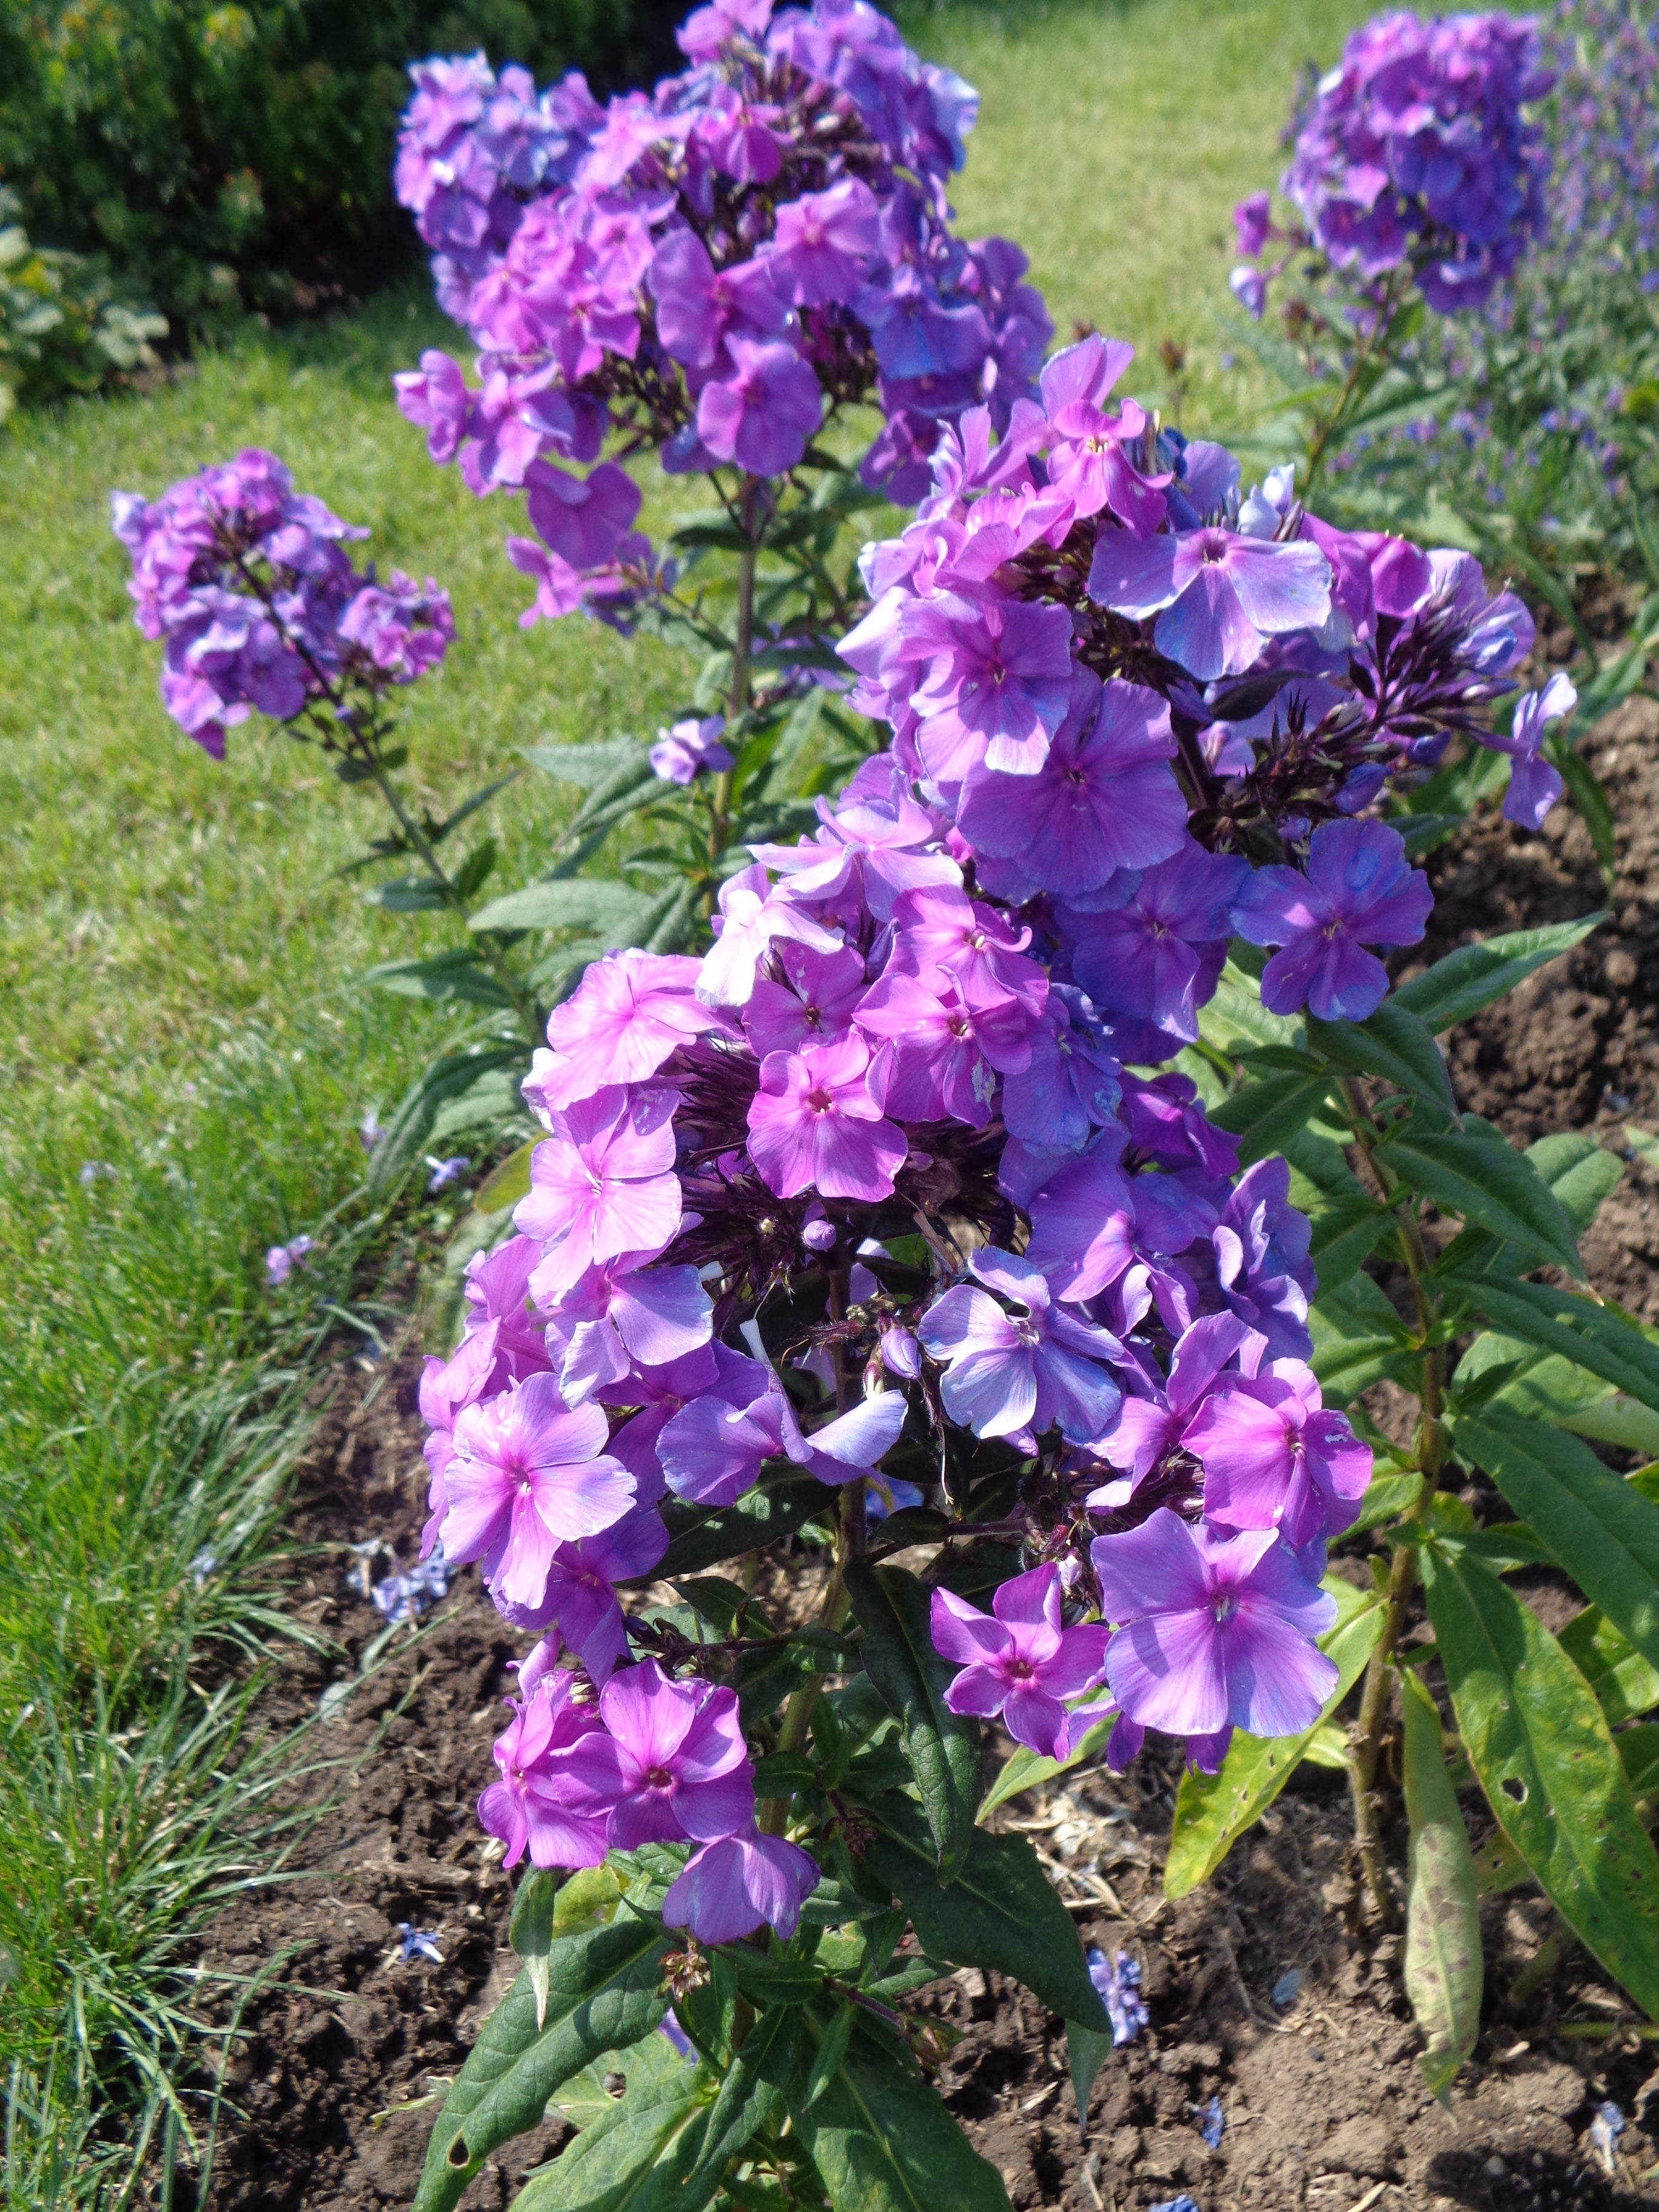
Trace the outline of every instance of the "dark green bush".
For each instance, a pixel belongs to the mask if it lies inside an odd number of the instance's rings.
[[[30,237],[55,247],[106,253],[120,278],[185,329],[251,307],[280,313],[382,278],[392,259],[413,250],[412,233],[391,198],[389,174],[398,114],[410,91],[404,65],[429,53],[486,49],[495,62],[520,61],[543,80],[582,66],[599,91],[672,65],[672,26],[684,9],[661,0],[0,0],[0,178],[17,193]]]

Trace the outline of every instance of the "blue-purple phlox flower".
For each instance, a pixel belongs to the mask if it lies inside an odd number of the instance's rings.
[[[1275,1014],[1292,1014],[1305,1006],[1320,1019],[1363,1021],[1377,1009],[1388,990],[1388,971],[1367,946],[1416,944],[1423,936],[1434,899],[1424,874],[1412,867],[1398,831],[1378,821],[1342,821],[1322,823],[1310,841],[1306,875],[1283,865],[1263,868],[1251,876],[1234,902],[1234,919],[1240,934],[1257,945],[1281,947],[1268,962],[1261,979],[1262,1003]]]

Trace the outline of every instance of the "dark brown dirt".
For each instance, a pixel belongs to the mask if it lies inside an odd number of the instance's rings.
[[[1488,2028],[1446,2115],[1424,2091],[1393,1937],[1378,1936],[1356,1899],[1340,1778],[1307,1769],[1205,1891],[1171,1906],[1160,1887],[1175,1776],[1149,1761],[1121,1783],[1103,1773],[1008,1808],[1048,1855],[1086,1940],[1141,1961],[1152,2025],[1104,2063],[1080,2130],[1060,2026],[1014,1984],[965,1970],[921,2000],[963,2036],[941,2071],[940,2089],[1022,2211],[1143,2212],[1188,2194],[1200,2212],[1617,2211],[1659,2203],[1659,2069],[1649,2047],[1559,2039],[1557,2021],[1628,2011],[1579,1953],[1512,2018],[1503,2000],[1546,1929],[1542,1902],[1518,1894],[1487,1906]],[[272,1726],[313,1718],[311,1755],[343,1762],[318,1785],[333,1797],[296,1859],[307,1871],[228,1910],[203,1965],[266,1980],[247,2005],[225,2076],[229,2102],[210,2189],[218,2212],[375,2212],[410,2198],[435,2102],[514,1970],[505,1933],[511,1885],[474,1818],[515,1645],[468,1570],[418,1636],[396,1635],[374,1672],[324,1719],[318,1701],[354,1675],[382,1622],[349,1580],[350,1545],[380,1536],[411,1557],[425,1482],[410,1362],[368,1381],[349,1366],[301,1484],[295,1534],[315,1553],[298,1608],[348,1656],[295,1664],[269,1710]],[[1622,1153],[1627,1122],[1659,1131],[1659,708],[1638,700],[1600,727],[1589,755],[1614,799],[1620,866],[1609,895],[1581,825],[1565,811],[1538,837],[1486,819],[1433,860],[1437,905],[1424,961],[1471,938],[1613,907],[1609,927],[1455,1036],[1450,1064],[1461,1099],[1523,1143],[1547,1131],[1594,1127]],[[1638,1161],[1585,1244],[1601,1288],[1659,1319],[1659,1191]],[[556,2118],[485,2170],[467,2206],[507,2206],[523,2172],[558,2145]],[[1609,2172],[1588,2133],[1599,2101],[1613,2097],[1630,2123]],[[404,1960],[397,1923],[432,1932],[443,1961]],[[1224,2119],[1219,2147],[1206,2146],[1199,2123],[1213,2096]]]

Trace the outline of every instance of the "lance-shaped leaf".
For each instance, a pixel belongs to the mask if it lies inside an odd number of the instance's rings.
[[[536,2002],[536,2024],[538,2033],[544,2030],[550,1990],[550,1954],[555,1938],[556,1914],[559,1881],[556,1870],[532,1867],[521,1879],[514,1897],[509,1939],[514,1951],[523,1960]]]
[[[957,1670],[935,1652],[929,1631],[929,1595],[915,1576],[897,1567],[869,1565],[855,1558],[846,1565],[846,1587],[855,1615],[865,1632],[863,1651],[866,1671],[901,1726],[902,1744],[936,1845],[939,1878],[948,1883],[960,1869],[972,1838],[981,1784],[981,1736],[978,1721],[951,1712],[944,1695]]]
[[[778,2113],[792,2073],[805,2039],[799,2014],[790,2008],[763,2011],[754,2023],[721,2081],[718,2094],[698,2130],[696,2161],[671,2193],[654,2192],[648,2200],[653,2207],[659,2203],[663,2212],[702,2212],[719,2194],[727,2166]]]
[[[1310,1017],[1308,1026],[1309,1046],[1342,1073],[1375,1076],[1424,1101],[1437,1115],[1451,1121],[1457,1117],[1449,1078],[1431,1028],[1395,1000],[1386,1000],[1364,1023],[1326,1023]]]
[[[1297,1737],[1261,1739],[1237,1731],[1218,1773],[1183,1772],[1178,1789],[1173,1829],[1165,1867],[1165,1894],[1173,1900],[1186,1894],[1216,1871],[1238,1838],[1268,1808],[1307,1752],[1311,1739],[1358,1680],[1382,1633],[1386,1610],[1382,1594],[1328,1577],[1323,1586],[1337,1602],[1340,1619],[1319,1640],[1320,1647],[1338,1668],[1338,1684],[1315,1724]]]
[[[528,1972],[523,1973],[489,2020],[449,2091],[434,2124],[415,2203],[415,2212],[450,2212],[494,2148],[538,2124],[554,2090],[603,2051],[629,2045],[657,2027],[667,2008],[657,1991],[669,1940],[655,1923],[630,1917],[551,1945],[544,2024],[538,2028],[538,1996]]]
[[[627,2087],[621,2099],[580,2131],[552,2163],[534,2173],[514,2200],[514,2212],[667,2212],[686,2203],[685,2191],[705,2139],[712,2084],[707,2069],[681,2059],[677,2069],[661,2066],[627,2070]]]
[[[374,1151],[369,1170],[369,1188],[377,1194],[388,1188],[430,1141],[441,1117],[458,1107],[487,1101],[492,1112],[500,1096],[501,1080],[515,1083],[525,1066],[526,1048],[521,1045],[503,1045],[444,1055],[428,1066],[410,1086],[392,1115],[390,1126]]]
[[[1045,1784],[1085,1763],[1095,1761],[1105,1749],[1115,1724],[1115,1715],[1093,1724],[1083,1735],[1063,1761],[1048,1758],[1024,1746],[1017,1747],[1000,1769],[981,1804],[978,1818],[981,1825],[994,1811],[1016,1796]]]
[[[1467,1554],[1430,1547],[1423,1558],[1429,1609],[1465,1750],[1500,1827],[1568,1924],[1644,2010],[1659,2018],[1659,1857],[1638,1819],[1631,1788],[1599,1705],[1583,1678],[1530,1608],[1495,1575]]]
[[[425,958],[383,963],[362,973],[360,982],[401,996],[423,998],[440,1003],[459,1001],[501,1009],[509,1008],[513,1002],[504,986],[479,965],[471,951],[464,948]]]
[[[1574,921],[1504,933],[1455,951],[1392,994],[1392,1002],[1417,1016],[1437,1033],[1450,1028],[1511,991],[1531,973],[1575,948],[1608,917],[1604,909]]]
[[[1572,1230],[1558,1200],[1529,1159],[1514,1148],[1492,1124],[1471,1115],[1461,1133],[1439,1135],[1413,1127],[1380,1147],[1378,1156],[1409,1188],[1432,1200],[1437,1207],[1517,1246],[1537,1263],[1555,1264],[1583,1279],[1583,1271]]]
[[[622,943],[649,917],[659,901],[615,880],[585,878],[546,880],[495,900],[472,916],[468,926],[475,932],[515,932],[582,927],[599,938],[609,937]]]
[[[1659,1349],[1638,1326],[1616,1311],[1561,1289],[1526,1281],[1499,1281],[1487,1276],[1458,1274],[1448,1279],[1465,1290],[1480,1311],[1510,1335],[1589,1370],[1649,1407],[1659,1412]]]
[[[1570,1434],[1521,1419],[1496,1405],[1458,1419],[1455,1431],[1459,1450],[1472,1456],[1493,1479],[1517,1514],[1540,1536],[1552,1554],[1651,1665],[1659,1666],[1659,1509],[1605,1466],[1587,1445]]]
[[[1483,1962],[1474,1866],[1467,1829],[1446,1766],[1440,1717],[1418,1675],[1407,1668],[1403,1675],[1404,1730],[1403,1781],[1409,1828],[1407,1923],[1403,1974],[1407,1992],[1426,2045],[1419,2061],[1431,2093],[1443,2102],[1462,2063],[1472,2053],[1480,2029]]]
[[[1032,1845],[1024,1837],[973,1828],[964,1863],[948,1887],[937,1880],[926,1827],[911,1800],[890,1792],[872,1808],[881,1827],[865,1856],[866,1869],[890,1889],[909,1915],[924,1952],[957,1966],[974,1966],[1001,1972],[1020,1980],[1051,2010],[1101,2032],[1109,2025],[1100,1998],[1089,1977],[1083,1947],[1066,1907],[1045,1876]]]
[[[1596,1605],[1589,1605],[1560,1631],[1560,1645],[1578,1668],[1599,1700],[1610,1727],[1659,1706],[1659,1673]]]
[[[638,771],[649,769],[648,747],[641,740],[624,737],[600,742],[550,744],[525,749],[525,760],[556,780],[574,784],[591,793],[598,790],[621,770]]]
[[[1241,1162],[1245,1165],[1279,1152],[1322,1109],[1331,1087],[1328,1077],[1287,1073],[1250,1083],[1228,1096],[1209,1112],[1212,1121],[1238,1138]]]
[[[544,1140],[540,1133],[518,1147],[494,1168],[474,1191],[472,1204],[474,1211],[480,1213],[503,1212],[522,1201],[531,1189],[531,1161],[537,1146]]]
[[[979,2156],[933,2086],[907,2069],[890,2051],[872,2049],[861,2035],[854,2038],[818,2096],[792,2115],[834,2212],[1009,2212],[1008,2197],[997,2168]]]
[[[1343,1195],[1307,1208],[1311,1226],[1310,1257],[1322,1292],[1328,1292],[1350,1280],[1375,1249],[1391,1218],[1391,1212],[1359,1193]]]

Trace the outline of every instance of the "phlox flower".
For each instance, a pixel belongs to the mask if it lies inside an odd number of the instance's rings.
[[[824,956],[837,951],[842,944],[839,933],[818,922],[787,885],[773,889],[764,864],[759,860],[721,884],[714,922],[714,943],[700,964],[696,984],[697,1000],[712,1007],[742,1007],[754,993],[759,964],[773,945],[780,941],[796,943]]]
[[[1026,1256],[1045,1278],[1051,1295],[1071,1303],[1085,1303],[1115,1283],[1138,1255],[1133,1191],[1120,1164],[1123,1147],[1120,1133],[1109,1127],[1088,1152],[1060,1165],[1028,1201],[1032,1232]]]
[[[1121,901],[1098,912],[1068,907],[1063,920],[1076,940],[1072,963],[1076,981],[1103,1012],[1131,1018],[1182,1043],[1196,1041],[1198,1009],[1212,996],[1224,959],[1233,903],[1251,876],[1243,860],[1209,854],[1188,838],[1174,855],[1123,884]],[[1130,1057],[1168,1057],[1167,1052]]]
[[[885,976],[914,975],[931,982],[945,977],[969,1006],[985,1010],[1016,1000],[1030,1015],[1040,1015],[1047,1000],[1048,980],[1041,963],[1024,955],[1031,933],[1012,927],[1005,917],[951,884],[904,893],[894,904],[892,948]]]
[[[980,1436],[1036,1436],[1055,1425],[1071,1441],[1086,1441],[1104,1433],[1116,1415],[1122,1393],[1102,1362],[1121,1359],[1123,1347],[1108,1331],[1085,1323],[1050,1302],[1049,1286],[1039,1268],[1026,1260],[988,1246],[975,1253],[969,1265],[986,1289],[959,1283],[946,1290],[922,1316],[915,1331],[925,1350],[946,1369],[939,1388],[946,1413]],[[990,1292],[995,1291],[1019,1310],[1012,1315]]]
[[[1512,767],[1503,809],[1504,817],[1521,826],[1537,830],[1562,793],[1563,781],[1559,772],[1540,755],[1549,723],[1569,717],[1578,706],[1577,690],[1565,673],[1557,672],[1540,690],[1526,695],[1517,704],[1510,732],[1482,734],[1481,744],[1511,757]]]
[[[930,774],[940,782],[961,782],[980,763],[993,770],[1030,775],[1040,766],[1066,711],[1070,688],[1072,623],[1067,609],[998,599],[973,602],[941,598],[929,604],[930,634],[937,636],[937,647],[911,702],[920,719],[917,742]]]
[[[532,1189],[515,1211],[514,1224],[527,1235],[543,1239],[547,1248],[538,1274],[538,1297],[547,1301],[563,1295],[588,1268],[627,1251],[656,1254],[672,1238],[680,1224],[683,1194],[674,1168],[673,1096],[630,1099],[624,1089],[605,1087],[554,1115],[554,1133],[531,1155]]]
[[[718,714],[702,719],[691,717],[659,731],[659,742],[651,748],[648,756],[653,772],[664,781],[684,786],[690,785],[700,773],[726,771],[734,766],[734,757],[720,740],[725,729],[725,715]]]
[[[1107,532],[1097,542],[1089,579],[1090,598],[1114,611],[1142,620],[1157,615],[1154,638],[1159,650],[1202,682],[1244,673],[1260,659],[1268,637],[1321,626],[1330,611],[1331,569],[1322,550],[1312,543],[1264,541],[1208,526],[1194,531],[1137,538],[1127,531]]]
[[[546,1035],[550,1051],[538,1050],[523,1090],[528,1102],[545,1117],[610,1086],[637,1084],[655,1074],[674,1051],[699,1035],[723,1026],[721,1017],[698,1000],[696,993],[701,963],[690,957],[614,951],[588,966],[576,991],[549,1015]]]
[[[1366,945],[1401,945],[1421,940],[1434,900],[1425,877],[1410,866],[1400,833],[1380,821],[1322,823],[1311,837],[1306,876],[1286,866],[1266,866],[1249,878],[1233,903],[1237,932],[1253,944],[1283,947],[1268,962],[1261,980],[1262,1003],[1275,1014],[1290,1015],[1306,1005],[1319,1019],[1363,1021],[1377,1008],[1388,991],[1387,971]]]
[[[885,1103],[896,1116],[913,1121],[953,1120],[983,1127],[990,1119],[999,1070],[1016,1071],[1030,1065],[1029,1016],[1018,1001],[1007,999],[987,1006],[965,1001],[949,976],[936,973],[931,981],[890,969],[860,1003],[856,1017],[860,1030],[887,1041],[879,1060]]]
[[[545,1308],[550,1337],[562,1337],[566,1348],[559,1370],[562,1390],[571,1406],[581,1403],[602,1385],[621,1382],[636,1366],[659,1367],[692,1352],[709,1341],[712,1332],[712,1305],[692,1267],[647,1267],[650,1255],[628,1253],[589,1270]],[[538,1293],[540,1269],[531,1276],[532,1295]]]
[[[822,398],[817,374],[788,343],[747,339],[732,333],[725,342],[732,366],[729,374],[705,385],[697,403],[696,433],[709,453],[758,476],[778,476],[799,463],[820,422]]]
[[[440,1533],[447,1558],[454,1564],[479,1559],[485,1582],[511,1602],[534,1607],[543,1600],[556,1544],[596,1534],[621,1518],[635,1500],[635,1478],[605,1451],[608,1424],[597,1405],[568,1409],[551,1375],[533,1375],[487,1401],[465,1407],[455,1417],[453,1452],[443,1475],[447,1506]]]
[[[1337,1669],[1310,1640],[1335,1623],[1336,1602],[1305,1578],[1295,1558],[1272,1528],[1222,1537],[1162,1506],[1138,1528],[1096,1539],[1090,1550],[1104,1616],[1116,1629],[1107,1653],[1106,1679],[1124,1714],[1135,1723],[1189,1737],[1214,1738],[1236,1727],[1258,1735],[1290,1735],[1312,1726],[1337,1681]]]
[[[805,1043],[828,1043],[846,1034],[866,987],[866,964],[857,951],[848,946],[824,954],[787,939],[775,943],[771,956],[778,977],[759,976],[742,1013],[743,1029],[758,1059],[777,1051],[794,1052]]]
[[[559,1782],[567,1803],[582,1817],[603,1820],[610,1848],[629,1851],[648,1843],[710,1839],[749,1827],[755,1814],[753,1779],[732,1690],[694,1680],[677,1680],[664,1675],[653,1658],[614,1673],[599,1695],[600,1729],[584,1734],[562,1756]]]
[[[1298,1362],[1285,1361],[1255,1376],[1223,1376],[1182,1431],[1182,1443],[1203,1464],[1205,1518],[1231,1529],[1278,1529],[1295,1549],[1337,1533],[1352,1522],[1371,1476],[1372,1453],[1340,1413],[1324,1410],[1317,1378]]]
[[[596,1706],[574,1701],[574,1677],[562,1671],[545,1671],[530,1685],[507,1730],[495,1741],[494,1754],[501,1778],[482,1792],[477,1808],[482,1826],[507,1846],[502,1863],[510,1869],[529,1851],[533,1865],[574,1868],[601,1864],[607,1849],[604,1820],[573,1810],[563,1797],[557,1774],[557,1755],[602,1725]]]
[[[1091,1510],[1112,1511],[1122,1505],[1182,1440],[1184,1430],[1214,1389],[1218,1376],[1250,1342],[1250,1334],[1234,1315],[1206,1316],[1192,1323],[1176,1342],[1164,1389],[1148,1397],[1126,1396],[1116,1426],[1095,1447],[1113,1468],[1122,1470],[1127,1480],[1104,1486],[1085,1499]]]
[[[884,1391],[866,1399],[809,1435],[803,1431],[790,1400],[771,1371],[758,1362],[729,1361],[716,1389],[692,1399],[663,1426],[657,1447],[668,1486],[678,1495],[702,1504],[728,1505],[753,1487],[768,1460],[787,1458],[832,1486],[867,1476],[897,1439],[906,1418],[906,1400],[898,1391]]]
[[[561,1639],[594,1682],[601,1686],[628,1652],[626,1625],[615,1585],[648,1576],[667,1549],[668,1534],[659,1511],[637,1504],[619,1520],[595,1535],[556,1547],[543,1599],[536,1606],[521,1606],[497,1598],[498,1609],[514,1627],[538,1632],[556,1626]],[[550,1664],[558,1647],[545,1643],[537,1649]]]
[[[1004,1124],[1012,1137],[1065,1152],[1086,1144],[1092,1130],[1110,1122],[1122,1097],[1121,1066],[1097,1024],[1091,1022],[1089,1001],[1073,988],[1051,986],[1041,1021],[1026,1026],[1030,1058],[1024,1069],[1009,1073],[1004,1079],[1001,1104]]]
[[[854,1032],[826,1044],[804,1044],[799,1053],[771,1053],[761,1063],[760,1087],[749,1109],[749,1152],[768,1187],[784,1198],[811,1188],[824,1197],[873,1200],[888,1196],[908,1150],[902,1132],[884,1116],[882,1102],[872,1089],[870,1047]]]
[[[663,1898],[661,1911],[667,1925],[684,1928],[707,1944],[736,1942],[765,1923],[786,1942],[799,1926],[801,1907],[817,1886],[820,1870],[810,1854],[786,1838],[761,1833],[751,1826],[746,1832],[732,1834],[707,1843],[694,1855]]]
[[[931,1632],[935,1650],[962,1668],[945,1690],[945,1703],[953,1712],[1001,1718],[1012,1739],[1048,1758],[1064,1759],[1068,1754],[1070,1718],[1064,1700],[1079,1696],[1101,1678],[1109,1632],[1103,1625],[1062,1627],[1060,1568],[1049,1562],[999,1585],[989,1615],[945,1589],[934,1589],[931,1603]]]
[[[866,263],[878,242],[879,211],[874,193],[860,179],[846,178],[825,191],[805,194],[779,207],[774,239],[766,265],[780,295],[801,306],[851,300],[860,289]]]

